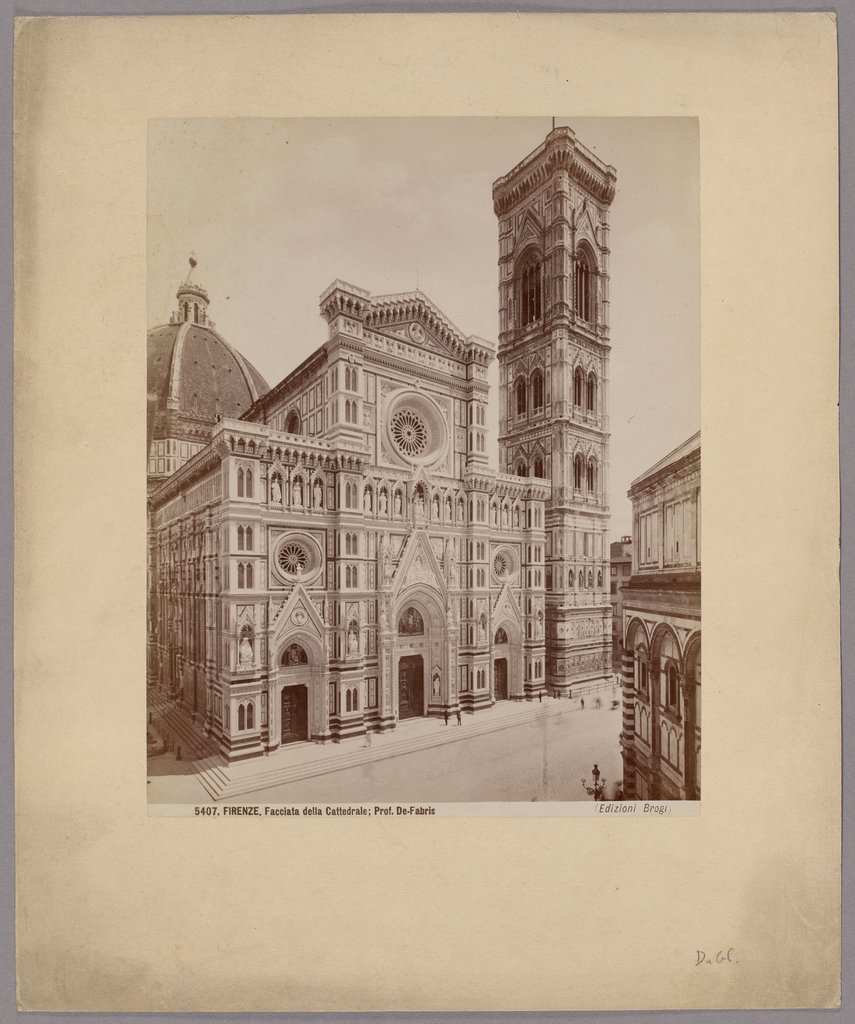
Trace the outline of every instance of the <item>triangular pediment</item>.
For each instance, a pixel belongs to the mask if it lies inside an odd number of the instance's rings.
[[[317,611],[313,601],[303,584],[297,583],[290,595],[276,611],[271,624],[277,638],[292,630],[298,630],[304,632],[313,632],[319,636],[323,635],[324,624]]]
[[[373,299],[371,308],[365,318],[366,329],[380,333],[397,341],[404,342],[417,348],[427,348],[459,359],[467,346],[467,340],[459,330],[423,292],[416,292],[382,296]]]
[[[427,532],[422,529],[413,532],[408,541],[394,579],[394,592],[397,594],[415,585],[425,585],[444,595],[446,589],[440,564],[433,551]]]
[[[504,621],[510,621],[520,624],[522,619],[521,609],[509,582],[506,582],[500,591],[492,610],[492,622],[497,625]]]
[[[533,243],[540,247],[542,243],[542,226],[538,220],[532,212],[529,210],[523,215],[517,231],[514,248],[516,254],[526,246]]]

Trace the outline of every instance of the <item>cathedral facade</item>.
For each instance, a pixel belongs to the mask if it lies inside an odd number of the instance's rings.
[[[161,479],[150,433],[148,682],[180,697],[229,760],[260,756],[291,742],[333,740],[396,728],[406,718],[487,712],[497,701],[534,699],[546,691],[564,693],[608,675],[611,631],[607,565],[608,204],[614,191],[614,172],[578,145],[570,129],[556,129],[539,149],[493,186],[500,233],[500,472],[489,466],[486,442],[489,364],[497,353],[489,342],[463,333],[421,292],[379,296],[337,280],[319,298],[328,339],[273,389],[218,336],[205,349],[241,361],[228,380],[244,383],[222,409],[215,380],[213,401],[175,383],[193,376],[187,341],[199,323],[169,345],[160,335],[207,312],[207,293],[201,313],[187,302],[188,281],[181,287],[174,323],[150,332],[150,408],[194,402],[208,442]],[[160,375],[152,384],[152,336],[160,337]]]

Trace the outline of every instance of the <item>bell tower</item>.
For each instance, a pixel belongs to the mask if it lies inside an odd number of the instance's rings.
[[[493,185],[493,203],[499,226],[499,366],[500,380],[499,469],[506,473],[547,478],[553,489],[546,513],[546,684],[563,694],[611,676],[611,622],[608,532],[609,240],[608,211],[615,193],[616,171],[580,144],[570,127],[553,128],[542,144]]]

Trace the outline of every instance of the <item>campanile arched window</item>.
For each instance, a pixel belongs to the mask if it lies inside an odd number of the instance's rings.
[[[525,377],[518,377],[515,387],[516,391],[516,397],[517,415],[524,415],[527,410],[527,383]]]
[[[541,264],[536,258],[532,257],[524,264],[520,280],[520,301],[521,323],[524,327],[542,317],[542,271]]]
[[[534,411],[538,411],[542,409],[543,405],[543,375],[541,371],[537,369],[532,375],[531,380],[532,406]]]
[[[574,296],[574,303],[577,317],[588,322],[593,322],[595,310],[594,292],[596,278],[594,261],[586,250],[581,248],[577,251]]]
[[[575,406],[581,408],[583,404],[584,376],[582,369],[577,366],[574,372],[573,395],[573,401]]]
[[[596,392],[597,388],[595,375],[592,372],[588,374],[586,386],[586,411],[592,413],[596,411]]]
[[[582,486],[583,470],[583,459],[581,454],[577,453],[574,459],[574,490],[581,490]]]

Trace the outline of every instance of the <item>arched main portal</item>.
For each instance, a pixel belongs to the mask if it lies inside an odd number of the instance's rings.
[[[328,719],[324,714],[324,661],[319,643],[312,638],[292,634],[278,644],[275,673],[269,686],[267,714],[270,747],[308,741],[314,736],[325,735],[328,731]]]
[[[522,656],[521,632],[519,624],[511,619],[505,618],[497,626],[493,635],[492,654],[493,700],[496,702],[506,700],[532,699],[536,692],[538,683],[543,681],[532,678],[525,679],[524,666]]]
[[[437,601],[425,587],[409,592],[398,601],[395,619],[394,681],[393,695],[396,717],[400,721],[439,713],[437,709],[447,698],[447,654],[444,633],[444,619]]]

